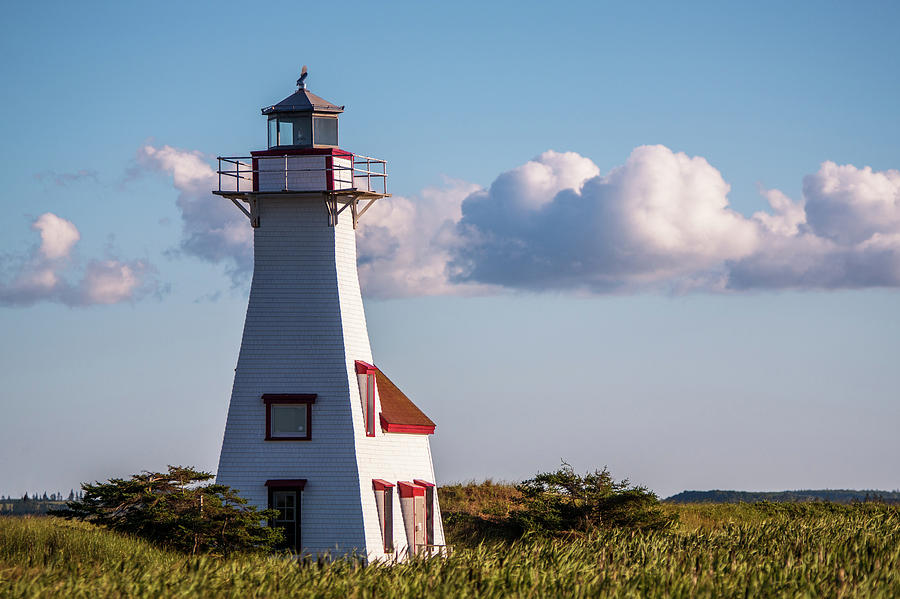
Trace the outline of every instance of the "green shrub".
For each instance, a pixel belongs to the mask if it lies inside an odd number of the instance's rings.
[[[281,529],[264,526],[261,521],[275,517],[275,510],[258,510],[226,485],[204,484],[213,478],[211,474],[180,466],[169,466],[167,473],[149,472],[134,475],[129,479],[111,479],[105,483],[84,484],[82,500],[67,502],[67,509],[49,512],[54,516],[91,522],[118,532],[134,535],[159,545],[194,554],[209,553],[224,555],[237,551],[264,551],[272,549],[284,539]]]
[[[553,533],[571,532],[586,533],[600,529],[617,529],[660,530],[670,528],[677,519],[677,514],[663,509],[656,495],[645,487],[631,485],[627,479],[619,482],[615,481],[606,468],[587,473],[583,476],[577,474],[569,464],[564,463],[556,472],[542,473],[516,486],[520,494],[519,509],[511,514],[525,530],[534,533]]]

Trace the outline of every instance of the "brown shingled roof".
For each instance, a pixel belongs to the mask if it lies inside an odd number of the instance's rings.
[[[376,382],[382,409],[381,415],[383,428],[388,432],[433,433],[435,425],[380,369],[375,371]]]

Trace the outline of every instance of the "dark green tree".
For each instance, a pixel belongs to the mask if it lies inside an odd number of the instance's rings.
[[[614,480],[606,467],[581,476],[568,464],[564,462],[557,472],[542,473],[516,486],[522,496],[518,499],[521,509],[514,512],[515,518],[526,531],[541,533],[590,532],[594,530],[624,528],[643,530],[657,530],[670,528],[677,520],[677,516],[666,512],[661,506],[657,496],[645,487],[632,485],[627,479],[618,482]]]
[[[82,485],[83,494],[79,500],[68,501],[66,510],[50,511],[54,516],[88,521],[121,532],[135,535],[160,545],[191,553],[209,553],[223,555],[240,551],[268,551],[284,540],[281,529],[267,527],[261,522],[275,517],[275,510],[258,510],[226,485],[208,484],[214,475],[181,466],[168,466],[168,472],[144,472],[127,479],[111,479],[107,482]]]

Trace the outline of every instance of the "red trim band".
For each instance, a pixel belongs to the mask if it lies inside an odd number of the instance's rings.
[[[334,147],[302,148],[277,147],[271,149],[254,151],[250,151],[251,157],[257,157],[307,155],[326,155],[345,157],[352,157],[353,153]]]
[[[419,479],[414,479],[413,482],[418,485],[424,487],[433,487],[436,486],[432,483]]]

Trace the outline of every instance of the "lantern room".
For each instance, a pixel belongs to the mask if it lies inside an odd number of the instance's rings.
[[[297,82],[298,90],[277,104],[262,109],[262,114],[268,117],[268,149],[309,148],[326,148],[338,146],[338,115],[343,112],[344,107],[335,105],[309,91],[306,87],[307,68],[303,66],[303,71]]]
[[[277,104],[262,108],[262,115],[267,117],[268,149],[250,152],[250,156],[218,156],[218,188],[214,193],[229,199],[249,218],[254,228],[259,226],[258,201],[262,196],[287,195],[299,199],[322,198],[325,202],[329,224],[336,225],[339,214],[349,207],[355,229],[359,219],[375,200],[388,197],[386,180],[388,175],[385,160],[349,152],[338,147],[338,116],[345,109],[310,92],[306,87],[307,69],[304,65],[295,92]]]

